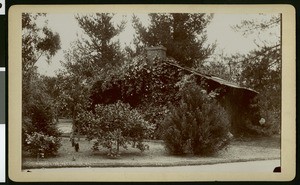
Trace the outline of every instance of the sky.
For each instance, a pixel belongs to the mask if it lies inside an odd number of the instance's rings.
[[[258,21],[269,18],[272,15],[248,14],[215,14],[212,20],[206,29],[207,33],[207,44],[217,43],[215,54],[216,55],[223,52],[229,55],[238,53],[241,54],[246,54],[257,47],[254,41],[258,35],[251,35],[247,37],[243,36],[241,32],[235,32],[231,27],[235,25],[240,24],[242,20],[251,19]],[[47,63],[43,57],[37,63],[39,73],[49,76],[55,76],[55,71],[62,68],[60,64],[64,59],[63,51],[69,49],[72,42],[83,33],[79,27],[75,18],[74,19],[74,14],[47,14],[48,25],[52,30],[60,35],[61,43],[61,48],[51,60],[50,64]],[[120,41],[122,46],[128,45],[132,42],[134,30],[131,24],[131,14],[123,15],[119,15],[117,14],[113,21],[117,24],[122,19],[128,20],[126,26],[123,32],[119,36]],[[145,25],[149,25],[149,22],[147,14],[136,14]],[[278,39],[269,33],[265,34],[262,39],[271,41],[271,42]],[[280,32],[279,28],[275,28],[271,32],[278,36]],[[41,21],[36,24],[44,25],[44,21]]]

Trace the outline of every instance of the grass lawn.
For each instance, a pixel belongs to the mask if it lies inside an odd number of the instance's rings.
[[[165,149],[162,141],[149,141],[145,142],[150,146],[150,149],[145,151],[142,154],[139,150],[128,147],[128,150],[122,149],[120,158],[111,158],[107,156],[107,149],[103,149],[98,152],[93,152],[91,149],[93,143],[82,139],[79,141],[80,147],[80,151],[76,153],[67,137],[62,137],[62,145],[58,152],[58,156],[52,158],[38,159],[26,156],[23,157],[23,169],[36,168],[45,168],[49,167],[53,168],[60,167],[127,167],[150,166],[168,166],[191,165],[211,164],[220,163],[235,162],[259,160],[278,159],[280,158],[280,137],[277,136],[273,137],[262,138],[243,140],[233,140],[226,150],[223,150],[214,156],[209,157],[189,156],[175,156],[169,155]]]

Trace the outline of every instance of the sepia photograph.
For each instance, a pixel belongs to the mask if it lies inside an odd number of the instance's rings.
[[[179,11],[144,10],[134,11],[80,11],[76,12],[26,11],[24,7],[15,19],[21,27],[17,42],[21,42],[20,60],[16,62],[21,72],[18,79],[20,89],[17,106],[21,115],[16,139],[20,148],[19,173],[34,174],[70,172],[121,173],[138,172],[142,173],[157,172],[176,173],[180,172],[203,173],[246,173],[257,173],[277,175],[282,173],[283,145],[283,76],[283,12],[258,11],[251,13],[223,13],[219,11],[190,11],[186,9]],[[167,176],[163,180],[171,180]]]

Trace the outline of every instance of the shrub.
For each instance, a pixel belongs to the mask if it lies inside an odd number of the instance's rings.
[[[76,120],[76,121],[81,123],[84,127],[84,131],[87,135],[88,140],[96,139],[96,142],[94,143],[93,150],[99,150],[98,146],[100,145],[110,150],[108,155],[115,157],[119,155],[119,151],[120,147],[127,149],[128,145],[143,151],[149,147],[143,144],[143,140],[153,134],[154,126],[148,122],[144,120],[142,116],[136,109],[132,109],[129,104],[123,103],[119,101],[117,103],[106,105],[97,105],[95,109],[95,113],[91,112],[84,112],[80,113]]]
[[[56,154],[58,150],[61,145],[60,142],[61,142],[61,138],[47,135],[41,132],[35,132],[28,134],[29,133],[25,133],[26,138],[25,139],[25,150],[29,152],[32,156],[42,157],[47,157],[51,156],[56,155]]]
[[[53,103],[49,96],[41,91],[38,91],[39,89],[36,90],[39,92],[32,92],[30,102],[25,104],[27,105],[23,108],[24,110],[22,120],[22,143],[23,145],[22,150],[28,152],[33,156],[42,156],[46,157],[55,155],[61,145],[60,142],[60,138],[59,138],[61,134],[57,128],[54,122],[54,118]]]
[[[213,154],[224,148],[229,142],[229,123],[227,114],[215,99],[216,93],[212,92],[208,93],[199,86],[194,83],[189,82],[182,86],[180,92],[182,97],[179,106],[174,106],[171,110],[171,112],[164,121],[164,138],[166,149],[173,154],[180,154],[191,153],[197,155],[208,155]]]

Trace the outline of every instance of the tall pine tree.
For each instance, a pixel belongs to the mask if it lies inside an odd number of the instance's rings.
[[[80,52],[84,54],[84,56],[88,55],[88,56],[92,55],[90,62],[101,67],[105,66],[106,64],[115,65],[119,63],[123,59],[123,55],[121,54],[120,49],[119,42],[113,40],[115,36],[119,35],[123,31],[125,24],[124,22],[114,27],[113,18],[114,14],[102,13],[95,13],[97,14],[81,16],[76,16],[79,25],[83,30],[86,36],[82,40],[81,46],[85,48]],[[80,48],[80,44],[78,42],[77,46]]]
[[[205,45],[207,38],[205,30],[206,27],[210,22],[212,18],[212,15],[203,14],[199,13],[195,14],[187,13],[149,13],[150,21],[150,25],[146,28],[137,17],[133,17],[133,24],[136,31],[136,37],[140,42],[138,46],[151,46],[162,45],[167,48],[167,55],[174,58],[182,65],[186,66],[191,67],[195,65],[195,63],[200,62],[207,58],[214,50],[214,45]]]

